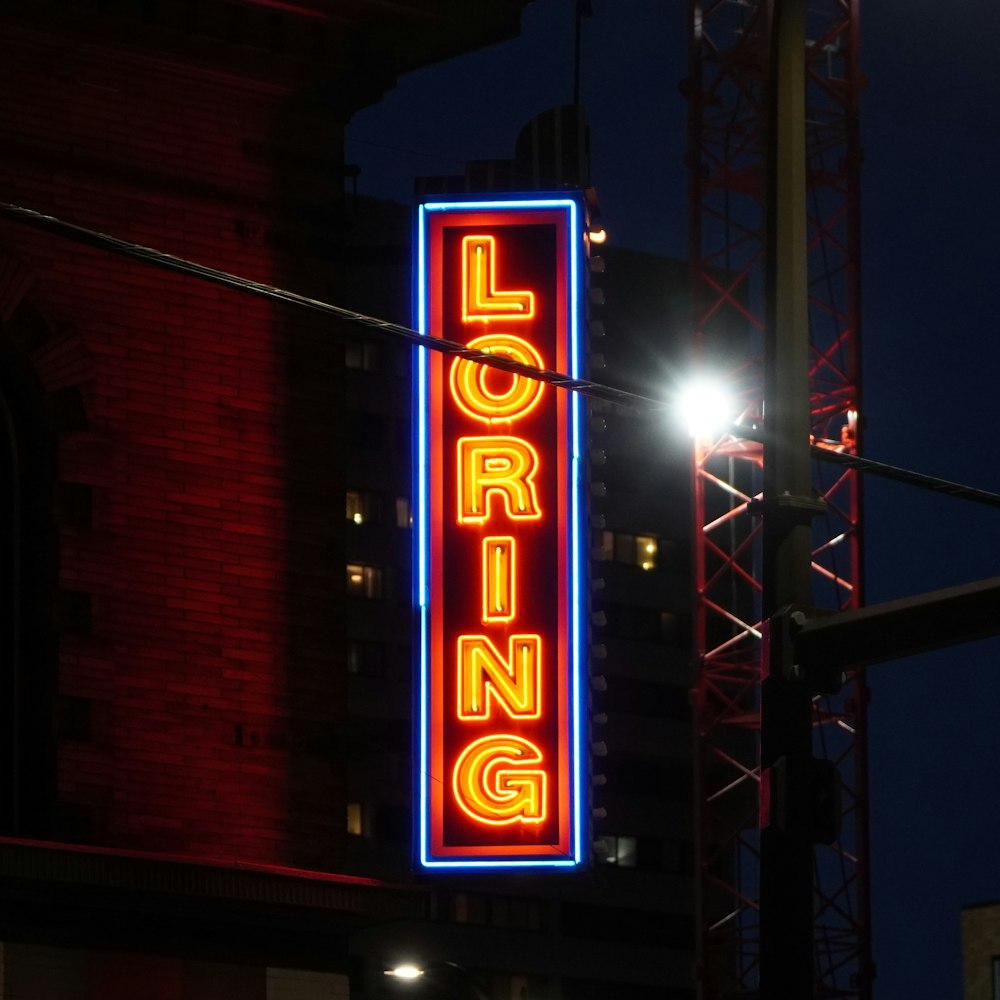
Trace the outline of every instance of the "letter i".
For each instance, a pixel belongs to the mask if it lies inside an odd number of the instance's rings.
[[[515,540],[511,537],[491,537],[484,538],[482,548],[483,572],[483,622],[499,622],[510,621],[514,618]]]

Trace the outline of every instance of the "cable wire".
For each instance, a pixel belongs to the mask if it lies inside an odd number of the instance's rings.
[[[627,390],[518,362],[509,356],[474,350],[460,343],[424,334],[405,326],[216,269],[82,227],[42,213],[6,202],[0,202],[0,216],[72,241],[250,294],[332,316],[414,345],[536,380],[629,408],[654,412],[666,411],[669,404]],[[993,493],[812,444],[812,458],[1000,509],[1000,494]],[[758,426],[733,427],[734,435],[763,442],[763,430]]]
[[[68,239],[80,244],[93,247],[212,283],[335,317],[341,320],[360,325],[411,344],[567,389],[595,398],[642,410],[665,410],[667,404],[630,391],[585,379],[576,378],[560,372],[524,364],[506,355],[474,350],[461,343],[421,333],[409,327],[216,269],[148,247],[129,242],[6,202],[0,202],[0,216]]]

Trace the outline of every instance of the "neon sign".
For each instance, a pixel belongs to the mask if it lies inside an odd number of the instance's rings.
[[[420,348],[416,374],[416,485],[415,560],[420,632],[417,744],[417,857],[424,867],[570,867],[582,861],[581,704],[581,406],[578,396],[531,378]],[[535,367],[579,375],[581,211],[577,200],[563,197],[425,203],[419,207],[416,271],[418,326],[422,332]]]

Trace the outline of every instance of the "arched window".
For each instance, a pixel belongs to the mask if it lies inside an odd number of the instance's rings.
[[[53,728],[56,681],[56,653],[53,606],[57,577],[56,539],[53,514],[55,449],[41,386],[29,363],[16,348],[16,330],[0,327],[0,836],[45,837],[51,833],[55,786],[55,741]]]

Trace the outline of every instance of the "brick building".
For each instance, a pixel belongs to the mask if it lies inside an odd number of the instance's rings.
[[[636,449],[656,446],[623,415],[608,414],[609,431],[633,442],[610,451],[607,477],[624,498],[594,539],[607,576],[608,726],[621,740],[610,762],[605,862],[578,876],[436,881],[414,875],[410,862],[409,356],[405,348],[351,326],[68,239],[0,217],[0,447],[2,786],[0,809],[0,993],[15,1000],[258,998],[292,1000],[382,994],[381,964],[410,956],[476,968],[494,997],[594,997],[627,985],[632,996],[690,997],[690,907],[684,561],[666,557],[685,532],[681,463],[666,467],[655,494],[636,478]],[[342,153],[344,124],[409,69],[516,34],[523,2],[272,0],[8,0],[0,4],[0,199],[225,271],[402,322],[409,321],[409,212],[356,197]],[[666,277],[661,263],[621,254],[621,272]],[[637,552],[652,543],[660,555],[646,570]]]

